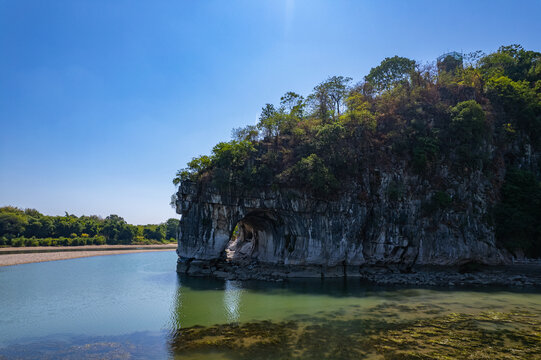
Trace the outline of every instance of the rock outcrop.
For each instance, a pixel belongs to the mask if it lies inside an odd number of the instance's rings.
[[[319,199],[308,193],[293,189],[241,191],[221,192],[209,185],[202,183],[185,182],[180,185],[176,202],[177,211],[181,216],[179,239],[179,272],[194,274],[209,274],[228,270],[226,264],[242,268],[257,265],[266,266],[267,271],[296,276],[312,275],[337,276],[356,274],[365,266],[385,266],[407,271],[415,266],[430,265],[450,266],[471,263],[493,265],[510,263],[510,254],[496,246],[493,226],[490,222],[488,214],[497,196],[495,186],[479,171],[453,178],[443,166],[435,177],[445,184],[444,196],[452,200],[453,206],[434,203],[437,191],[436,180],[429,183],[421,177],[400,170],[388,171],[373,169],[346,190],[329,199]]]

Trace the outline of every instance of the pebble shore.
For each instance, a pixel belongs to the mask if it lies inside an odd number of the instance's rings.
[[[164,245],[98,245],[75,247],[44,247],[4,248],[0,248],[0,266],[8,266],[31,263],[62,260],[96,256],[115,255],[133,253],[160,251],[171,251],[177,248],[177,244],[166,244]]]

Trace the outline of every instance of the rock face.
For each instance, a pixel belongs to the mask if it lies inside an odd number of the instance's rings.
[[[436,188],[421,178],[398,171],[389,172],[374,170],[366,173],[363,178],[333,198],[324,200],[294,189],[288,189],[222,193],[208,185],[185,182],[179,187],[176,203],[177,211],[181,216],[178,255],[180,272],[208,274],[221,269],[211,264],[228,263],[243,266],[256,263],[281,268],[298,269],[314,269],[322,275],[337,276],[353,273],[366,266],[395,266],[403,271],[419,265],[458,265],[471,262],[490,265],[505,264],[511,261],[508,253],[496,246],[493,226],[489,222],[489,210],[496,197],[494,185],[479,171],[457,178],[446,177],[447,169],[443,167],[438,170],[439,176],[447,183],[444,196],[452,200],[453,206],[435,203]],[[232,235],[238,224],[238,234]]]

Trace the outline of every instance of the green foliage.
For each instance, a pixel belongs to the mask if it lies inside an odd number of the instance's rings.
[[[541,258],[541,183],[531,172],[520,170],[512,170],[507,173],[504,184],[501,189],[501,201],[495,209],[496,231],[497,240],[511,251],[522,249],[527,256]]]
[[[165,238],[168,239],[177,239],[177,235],[179,224],[180,221],[177,219],[171,218],[166,221],[165,226]]]
[[[527,133],[534,142],[539,143],[541,140],[541,87],[531,87],[527,81],[514,81],[504,75],[499,77],[489,79],[487,83],[488,94],[495,104],[501,105],[508,116],[509,124],[513,125]],[[537,84],[541,86],[541,82]]]
[[[223,142],[216,145],[212,151],[213,154],[211,159],[213,176],[213,184],[221,189],[225,189],[231,186],[240,186],[251,183],[250,177],[252,170],[248,163],[251,156],[256,150],[250,141],[232,141],[230,142]]]
[[[280,102],[281,106],[287,111],[289,111],[289,115],[299,119],[303,117],[304,113],[304,109],[306,105],[303,96],[296,93],[289,91],[285,95],[281,97]]]
[[[372,132],[376,130],[377,123],[375,115],[370,110],[370,105],[365,96],[355,90],[350,93],[345,101],[347,106],[347,110],[345,114],[340,117],[340,122],[344,124],[360,128],[364,130]]]
[[[333,145],[341,142],[346,133],[345,127],[338,123],[332,123],[321,126],[317,129],[316,138],[316,146],[320,149],[325,150],[330,149]]]
[[[414,69],[416,64],[415,61],[403,57],[395,56],[391,58],[386,58],[376,67],[371,69],[369,73],[364,79],[373,86],[377,91],[381,92],[390,89],[397,84],[407,80],[410,74]]]
[[[323,159],[333,174],[343,173],[348,165],[348,149],[344,140],[348,134],[346,129],[340,122],[333,122],[335,123],[326,124],[322,126],[318,126],[313,143],[318,155]]]
[[[437,137],[431,136],[425,137],[419,137],[416,139],[416,143],[413,148],[413,167],[419,174],[426,170],[429,161],[435,161],[439,153],[439,141]]]
[[[253,125],[248,125],[248,126],[236,128],[232,130],[232,136],[233,140],[240,141],[247,141],[254,142],[258,140],[259,136],[259,131],[257,126]]]
[[[233,184],[243,183],[249,175],[250,171],[246,171],[244,166],[251,156],[256,150],[251,142],[246,140],[239,141],[234,140],[229,142],[221,142],[214,146],[211,156],[201,156],[190,161],[187,168],[178,171],[172,182],[177,185],[184,181],[198,181],[205,172],[213,171],[213,180],[215,185],[220,188],[224,188]]]
[[[266,104],[263,108],[257,126],[262,132],[264,138],[276,138],[279,134],[280,124],[283,119],[282,114],[279,113],[272,104]]]
[[[285,171],[282,175],[282,179],[286,179],[294,182],[313,191],[316,196],[327,196],[336,191],[338,184],[337,180],[325,164],[324,161],[315,154],[312,154],[301,159],[291,168]]]
[[[109,215],[105,220],[103,225],[102,232],[106,239],[108,244],[117,244],[128,243],[132,241],[135,235],[135,231],[133,231],[123,218],[117,215]]]
[[[201,157],[194,158],[188,163],[188,167],[178,171],[173,181],[174,185],[179,185],[183,181],[197,181],[203,173],[211,167],[212,163],[211,158],[205,155],[199,156]]]
[[[481,106],[474,100],[462,101],[454,107],[451,108],[451,128],[453,135],[457,137],[457,141],[478,144],[487,136],[487,128],[485,120],[485,114]]]
[[[162,242],[169,238],[175,240],[179,219],[169,219],[166,223],[155,225],[136,226],[128,224],[121,216],[111,215],[104,219],[97,216],[84,216],[78,217],[67,213],[63,216],[46,216],[33,209],[22,210],[12,206],[0,207],[0,245],[17,246],[66,246],[89,245],[118,244],[127,244],[156,241]],[[146,229],[150,229],[148,238],[142,236]]]
[[[348,91],[348,85],[352,79],[348,77],[338,76],[333,76],[314,87],[314,92],[308,96],[308,101],[311,105],[312,111],[312,115],[322,120],[323,123],[327,123],[331,118],[335,119],[341,115],[340,110]]]
[[[148,225],[144,226],[143,230],[143,234],[144,238],[158,241],[162,241],[166,239],[167,231],[167,225],[165,224],[162,224],[158,225]]]
[[[351,79],[343,76],[333,76],[318,84],[306,98],[294,92],[286,92],[278,105],[266,104],[262,109],[259,124],[233,130],[233,141],[217,145],[210,156],[196,158],[177,174],[174,182],[195,181],[202,185],[213,185],[226,192],[260,189],[297,188],[321,198],[330,197],[337,192],[348,191],[361,181],[380,181],[373,170],[380,168],[387,172],[398,166],[406,172],[417,174],[433,195],[422,204],[428,215],[454,205],[447,191],[435,191],[448,184],[445,176],[458,177],[480,170],[487,177],[496,181],[506,167],[529,165],[540,177],[538,155],[541,144],[541,54],[513,45],[500,47],[497,52],[486,55],[480,52],[440,58],[437,65],[418,66],[415,61],[397,56],[385,59],[365,77],[365,82],[350,86]],[[404,197],[404,185],[391,181],[386,194],[391,201],[401,201]],[[40,225],[30,220],[23,228],[38,229]]]
[[[245,164],[249,157],[255,150],[251,142],[247,141],[233,141],[229,142],[222,142],[215,145],[212,151],[212,165],[219,168],[240,168]]]
[[[318,86],[325,88],[325,93],[330,99],[333,105],[334,111],[336,115],[340,116],[340,110],[343,100],[347,93],[347,88],[349,83],[353,79],[349,77],[337,76],[332,76]]]
[[[481,65],[480,68],[485,78],[488,79],[504,76],[508,77],[514,81],[524,80],[530,82],[535,82],[541,80],[541,53],[537,52],[524,50],[522,46],[519,45],[501,46],[498,51],[488,55],[480,60]]]
[[[483,141],[487,139],[489,134],[485,114],[481,106],[475,100],[470,100],[459,103],[450,109],[451,117],[450,131],[451,137],[451,142],[454,147],[454,151],[458,157],[460,163],[469,167],[477,167],[480,161],[484,159],[486,155],[482,147]]]
[[[0,234],[4,235],[5,234],[16,236],[23,233],[27,224],[27,220],[24,215],[12,212],[6,212],[0,212]]]
[[[366,76],[366,82],[349,88],[350,77],[333,76],[314,87],[314,92],[305,99],[295,92],[288,92],[280,98],[280,105],[267,104],[263,107],[258,124],[233,130],[233,141],[218,144],[211,155],[194,158],[174,179],[175,184],[185,181],[197,181],[210,182],[220,189],[241,190],[261,186],[274,186],[283,180],[283,174],[301,159],[315,153],[335,177],[346,181],[358,175],[372,146],[389,146],[397,154],[411,156],[412,169],[425,177],[430,166],[448,160],[455,164],[454,170],[480,168],[489,163],[492,129],[505,134],[503,140],[510,141],[527,133],[533,143],[539,142],[541,127],[541,82],[533,82],[539,68],[539,55],[514,45],[500,48],[496,53],[485,56],[478,51],[464,56],[465,69],[461,59],[453,57],[440,60],[440,72],[429,66],[417,66],[415,61],[401,57],[386,58]],[[373,97],[374,88],[381,96]]]
[[[240,229],[238,223],[237,223],[232,233],[231,238],[233,239],[237,239],[240,235]]]
[[[105,237],[101,236],[96,236],[94,237],[65,237],[53,238],[49,237],[45,238],[25,237],[20,237],[11,239],[3,237],[4,238],[0,238],[0,245],[7,246],[20,247],[43,246],[72,246],[95,245],[105,245]]]

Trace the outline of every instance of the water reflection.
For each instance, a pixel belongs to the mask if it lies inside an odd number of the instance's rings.
[[[224,307],[226,311],[227,322],[237,322],[239,319],[239,314],[241,306],[241,298],[243,291],[241,282],[237,281],[227,280],[225,281],[224,298]]]
[[[177,276],[176,281],[176,289],[174,298],[173,298],[170,315],[170,323],[165,325],[165,328],[173,332],[182,327],[182,315],[183,313],[182,308],[183,302],[182,293],[183,295],[180,277],[181,276]]]
[[[192,326],[200,324],[207,325],[219,323],[233,323],[239,321],[242,311],[242,297],[245,290],[241,282],[228,280],[224,281],[219,281],[208,279],[191,279],[178,276],[177,281],[175,295],[172,301],[171,312],[168,323],[164,327],[173,332],[188,326]],[[206,290],[194,290],[191,286],[196,282]]]
[[[395,359],[424,358],[428,359],[449,358],[463,358],[471,353],[476,358],[498,358],[506,354],[511,343],[519,358],[534,358],[541,350],[541,295],[537,293],[516,293],[483,289],[469,290],[426,289],[366,287],[354,281],[309,281],[298,280],[283,284],[230,281],[190,278],[180,278],[175,309],[178,327],[170,333],[168,344],[171,356],[180,359],[328,359],[391,358]]]
[[[466,358],[469,350],[478,358],[502,358],[508,343],[518,341],[514,346],[516,358],[530,359],[541,352],[541,294],[537,291],[519,293],[492,289],[425,289],[368,287],[357,280],[294,280],[281,283],[228,281],[205,278],[178,277],[174,270],[176,253],[129,254],[116,257],[101,257],[70,261],[23,265],[0,273],[0,359],[109,359],[126,358],[159,359],[170,358],[191,359],[226,358],[235,359],[307,359],[330,358],[336,359],[363,358],[371,351],[380,358],[404,359],[400,352],[407,346],[412,353],[423,347],[435,354],[423,354],[421,358]],[[459,349],[465,353],[451,352]]]

